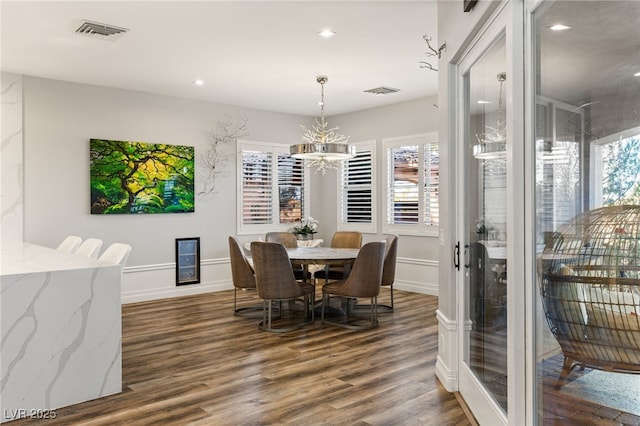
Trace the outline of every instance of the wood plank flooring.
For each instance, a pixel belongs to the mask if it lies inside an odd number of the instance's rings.
[[[552,426],[560,425],[564,426],[603,425],[618,426],[627,425],[640,426],[640,417],[629,413],[623,412],[613,408],[607,407],[582,399],[570,396],[555,389],[555,385],[562,369],[563,359],[562,354],[558,354],[539,363],[538,367],[541,375],[538,379],[543,390],[542,400],[538,402],[542,409],[542,424]],[[566,383],[569,383],[592,371],[589,367],[582,371],[576,367],[568,377]],[[608,391],[604,388],[603,393]]]
[[[125,305],[123,311],[123,393],[56,410],[56,420],[39,420],[48,425],[300,425],[472,425],[454,395],[445,391],[435,376],[435,363],[438,345],[436,316],[437,298],[395,290],[396,313],[379,315],[380,327],[371,331],[358,332],[316,323],[296,331],[282,334],[265,333],[257,329],[257,319],[232,316],[233,291],[229,291]],[[239,292],[239,304],[262,304],[253,292]],[[34,423],[38,420],[25,419],[11,422],[12,426]],[[380,300],[381,304],[388,300],[388,290],[384,288]]]

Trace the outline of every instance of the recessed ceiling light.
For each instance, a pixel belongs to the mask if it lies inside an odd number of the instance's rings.
[[[483,100],[479,100],[478,99],[477,104],[488,104],[492,103],[489,101]]]
[[[326,29],[319,32],[318,33],[319,36],[326,38],[333,37],[331,36],[335,35],[335,32],[329,29]]]
[[[640,72],[638,72],[633,75],[636,77],[640,77]]]
[[[201,86],[204,84],[204,81],[199,79],[195,80],[193,82],[194,85]]]
[[[551,26],[548,28],[554,31],[561,31],[570,29],[572,27],[562,24],[556,24]]]

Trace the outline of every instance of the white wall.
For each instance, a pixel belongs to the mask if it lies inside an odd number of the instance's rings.
[[[384,171],[382,140],[386,138],[413,135],[421,133],[436,132],[438,128],[438,117],[437,98],[434,96],[332,117],[327,118],[330,127],[339,126],[341,132],[350,136],[350,142],[376,140],[377,160],[377,220],[378,234],[365,234],[363,238],[365,242],[381,238],[382,234],[384,201],[382,196],[384,184]],[[398,246],[398,266],[394,288],[434,295],[438,295],[438,267],[440,254],[436,237],[400,236]],[[323,205],[323,210],[313,209],[319,212],[317,217],[322,223],[333,224],[323,228],[323,237],[328,241],[335,230],[339,214],[336,195],[327,198],[326,194],[335,194],[338,188],[336,171],[329,171],[320,184],[323,189],[321,193],[315,192],[314,206]]]
[[[89,203],[89,138],[100,138],[195,146],[197,158],[205,148],[208,132],[227,116],[247,116],[249,139],[258,141],[293,143],[301,138],[300,124],[311,125],[313,118],[248,109],[137,92],[24,76],[24,225],[24,240],[54,248],[68,234],[104,239],[105,246],[116,241],[132,244],[133,250],[123,275],[123,303],[226,289],[231,288],[227,236],[236,232],[236,204],[235,147],[230,147],[231,158],[224,164],[228,173],[219,183],[217,193],[211,196],[196,197],[196,212],[183,214],[134,215],[91,215]],[[352,132],[354,140],[404,135],[436,130],[436,121],[431,98],[332,118],[330,122]],[[437,250],[424,239],[408,237],[401,239],[396,287],[435,294],[437,286]],[[174,239],[182,237],[201,237],[202,284],[175,287]],[[336,217],[335,179],[334,175],[312,175],[312,214],[321,218],[321,235],[328,241],[334,230]],[[259,237],[243,236],[242,242]],[[202,184],[196,176],[196,190]]]
[[[197,158],[206,147],[207,133],[228,115],[232,117],[246,115],[250,139],[271,142],[287,142],[299,139],[300,123],[308,123],[309,117],[273,113],[130,91],[29,77],[24,76],[24,82],[25,241],[54,247],[68,234],[104,239],[105,246],[116,241],[132,244],[133,248],[123,279],[123,298],[125,302],[231,288],[227,235],[235,233],[236,215],[235,147],[228,149],[232,157],[225,165],[227,174],[218,186],[219,192],[212,196],[196,197],[195,213],[144,215],[91,215],[89,203],[89,138],[98,138],[195,146]],[[201,237],[202,283],[197,285],[175,287],[175,237]],[[201,182],[196,176],[196,190]]]

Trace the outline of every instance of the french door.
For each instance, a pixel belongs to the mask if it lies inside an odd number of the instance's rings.
[[[516,216],[523,217],[524,193],[517,183],[523,181],[524,172],[522,168],[523,138],[513,136],[514,123],[523,116],[515,117],[514,99],[522,103],[521,96],[514,96],[514,90],[523,90],[522,72],[513,65],[521,62],[513,43],[515,33],[519,31],[518,19],[513,19],[514,5],[510,3],[500,9],[467,49],[457,66],[456,109],[457,119],[456,146],[457,208],[458,214],[456,230],[461,260],[457,276],[459,340],[459,390],[480,424],[512,424],[516,418],[508,413],[517,405],[524,404],[524,390],[525,362],[523,348],[516,350],[517,345],[524,346],[524,315],[517,310],[524,307],[517,300],[523,300],[524,292],[514,284],[522,281],[522,266],[518,267],[514,259],[523,257],[523,225]],[[524,412],[517,406],[517,417]]]

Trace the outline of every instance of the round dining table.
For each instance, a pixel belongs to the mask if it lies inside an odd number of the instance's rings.
[[[298,247],[287,249],[287,252],[292,263],[301,264],[305,270],[303,276],[307,277],[310,265],[323,265],[327,273],[328,269],[331,265],[339,265],[344,266],[344,274],[345,278],[349,273],[352,265],[355,261],[360,250],[356,248],[311,247]],[[325,314],[330,316],[343,314],[350,308],[346,300],[341,300],[341,307],[329,306],[325,307]],[[316,306],[315,309],[319,310],[321,306]],[[325,278],[325,284],[329,279]],[[328,273],[325,276],[328,277]]]
[[[297,247],[297,248],[286,249],[290,259],[296,263],[306,265],[334,265],[353,264],[358,254],[359,249],[351,248],[314,247]]]
[[[347,275],[359,252],[359,249],[355,248],[312,247],[299,247],[286,249],[290,259],[293,263],[302,265],[305,271],[304,276],[306,277],[310,265],[323,265],[326,270],[332,265],[344,265],[345,269],[345,275]]]

